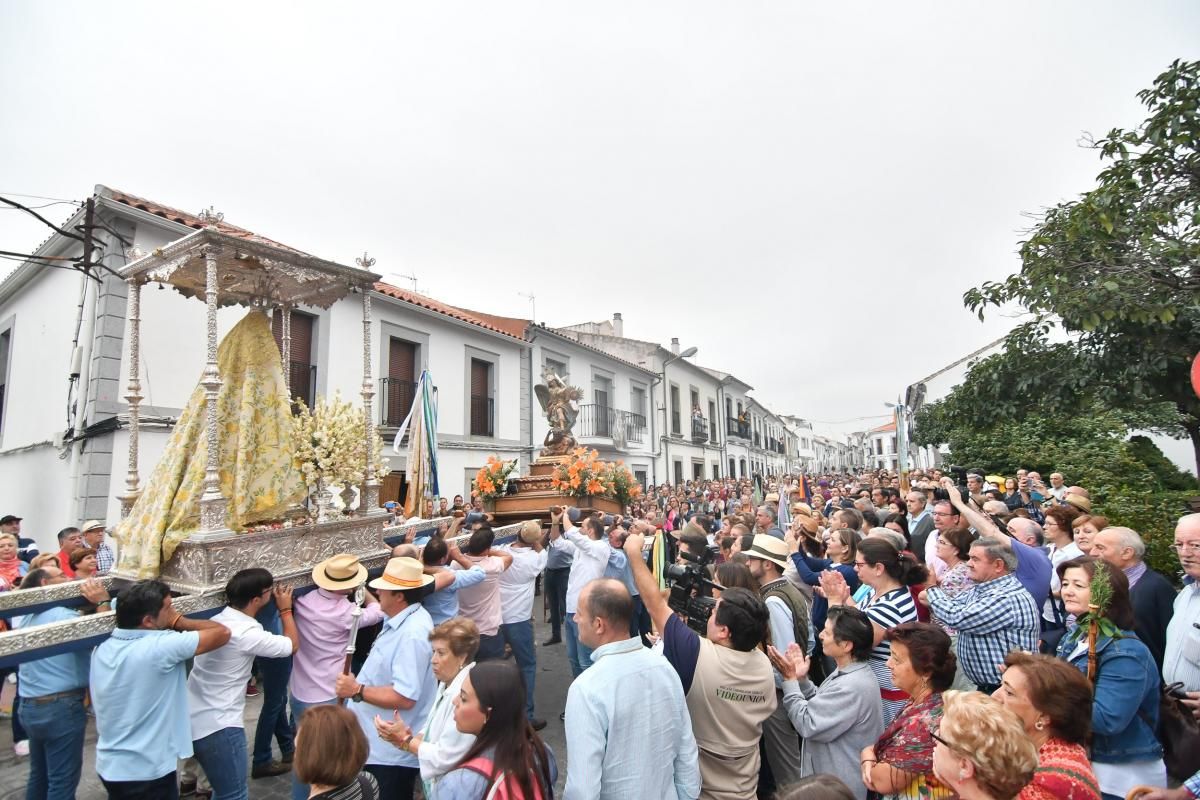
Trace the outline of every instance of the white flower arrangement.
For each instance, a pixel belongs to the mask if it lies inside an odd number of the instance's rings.
[[[295,463],[308,487],[314,489],[337,484],[358,485],[363,481],[366,466],[365,439],[365,421],[363,412],[336,395],[331,401],[320,397],[312,410],[299,400],[300,411],[293,419],[293,441],[295,452]],[[383,439],[374,433],[370,456],[377,475],[383,469]]]

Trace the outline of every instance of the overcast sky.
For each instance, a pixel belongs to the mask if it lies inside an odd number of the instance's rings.
[[[1078,145],[1082,133],[1134,125],[1145,116],[1134,95],[1176,58],[1200,58],[1200,5],[1193,2],[996,2],[990,3],[633,2],[221,3],[112,3],[11,0],[0,4],[0,192],[83,199],[97,182],[193,212],[212,204],[231,222],[342,264],[368,249],[391,279],[460,306],[528,317],[527,293],[536,294],[537,320],[558,326],[623,312],[627,336],[699,347],[698,363],[738,374],[772,409],[823,421],[877,414],[906,386],[1006,332],[1014,320],[994,315],[983,325],[960,304],[966,288],[1017,270],[1016,248],[1031,213],[1090,188],[1100,163]],[[47,231],[17,211],[0,211],[0,250],[29,251]],[[60,222],[71,209],[61,204],[41,211]]]

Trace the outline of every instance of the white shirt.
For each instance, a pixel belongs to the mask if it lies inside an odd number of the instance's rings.
[[[257,620],[232,607],[227,607],[211,619],[230,629],[231,637],[226,645],[195,657],[193,668],[187,682],[187,689],[193,742],[225,728],[244,728],[245,687],[250,677],[255,656],[279,658],[292,655],[292,642],[287,637],[266,632]]]
[[[462,686],[475,662],[473,662],[463,667],[447,686],[440,685],[434,704],[424,727],[418,731],[422,736],[422,741],[418,748],[418,756],[422,780],[431,783],[458,764],[474,742],[475,735],[460,733],[453,719],[453,699],[460,694]],[[427,796],[435,796],[427,792]]]
[[[563,531],[563,535],[576,547],[576,553],[569,573],[566,596],[566,613],[572,614],[576,613],[578,600],[583,587],[589,582],[604,575],[612,548],[606,538],[592,540],[577,528],[570,526]]]
[[[936,551],[940,538],[938,531],[935,528],[930,531],[925,543],[925,562],[927,567],[932,570],[939,577],[945,572],[948,567],[946,562],[936,555]]]
[[[512,564],[499,578],[502,625],[529,621],[532,616],[535,580],[545,568],[549,554],[544,548],[540,553],[529,547],[514,547],[506,545],[502,548],[513,556]]]

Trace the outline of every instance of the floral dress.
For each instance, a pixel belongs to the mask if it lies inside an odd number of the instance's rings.
[[[930,733],[939,727],[943,711],[942,694],[935,692],[919,703],[906,704],[875,744],[875,756],[879,762],[910,774],[912,779],[906,788],[885,796],[886,800],[950,800],[957,797],[949,788],[940,784],[933,775],[933,755],[935,743]]]

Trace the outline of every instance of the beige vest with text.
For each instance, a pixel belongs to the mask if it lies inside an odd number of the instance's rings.
[[[755,800],[760,765],[759,748],[763,720],[771,715],[777,704],[772,668],[765,654],[759,650],[743,652],[713,644],[706,639],[701,639],[695,674],[686,699],[699,752],[699,763],[702,781],[700,800]]]

